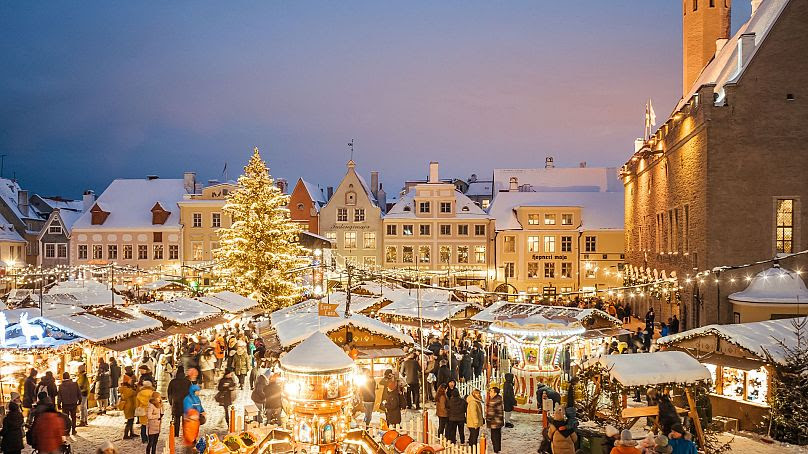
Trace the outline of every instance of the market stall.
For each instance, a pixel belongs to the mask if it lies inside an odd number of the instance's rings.
[[[642,418],[654,418],[655,432],[659,427],[659,410],[657,405],[641,406],[628,406],[628,394],[638,388],[645,390],[655,387],[661,394],[680,390],[684,392],[684,397],[688,407],[675,406],[677,413],[689,415],[693,421],[700,445],[704,447],[704,437],[692,387],[709,383],[711,379],[710,373],[705,366],[683,352],[666,351],[649,353],[606,355],[587,361],[583,368],[599,371],[598,385],[602,390],[608,388],[604,382],[611,382],[613,394],[620,394],[619,400],[616,395],[602,395],[603,399],[614,402],[619,402],[622,408],[619,417],[626,421],[625,426],[630,428]],[[678,398],[674,395],[673,402],[678,403]]]
[[[710,325],[657,339],[657,344],[664,348],[685,352],[706,366],[713,378],[710,397],[714,415],[736,420],[740,430],[755,430],[769,412],[770,389],[769,384],[773,366],[777,363],[785,363],[784,345],[795,348],[797,340],[793,323],[796,319],[783,319],[726,325]]]

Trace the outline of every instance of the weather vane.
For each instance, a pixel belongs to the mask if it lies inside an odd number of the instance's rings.
[[[350,160],[353,160],[354,148],[354,139],[350,139],[352,140],[348,143],[348,146],[350,150]]]

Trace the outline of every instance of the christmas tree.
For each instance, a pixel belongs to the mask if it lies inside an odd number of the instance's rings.
[[[306,251],[299,243],[298,235],[301,231],[299,225],[291,221],[287,206],[289,198],[276,186],[256,147],[254,153],[238,180],[238,188],[230,193],[223,210],[232,217],[232,226],[219,229],[220,248],[214,251],[218,273],[232,290],[255,299],[266,309],[272,310],[295,303],[300,297],[300,287],[296,282],[297,275],[289,272],[305,264]]]
[[[779,362],[767,351],[768,363],[773,365],[773,379],[771,397],[771,412],[768,421],[772,437],[780,441],[801,445],[808,444],[808,339],[805,332],[808,319],[804,317],[792,320],[793,329],[795,333],[796,345],[787,345],[782,341],[777,341],[784,354],[784,361]]]

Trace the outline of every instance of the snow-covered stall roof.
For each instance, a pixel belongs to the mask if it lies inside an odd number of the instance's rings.
[[[354,366],[354,362],[340,347],[335,344],[323,332],[314,331],[297,346],[280,358],[280,364],[283,369],[295,372],[324,372],[348,369]]]
[[[606,355],[586,361],[586,367],[598,364],[609,371],[610,377],[625,386],[646,386],[675,383],[680,384],[693,384],[711,380],[711,375],[708,369],[698,361],[686,353],[677,351],[662,351],[664,352],[643,353],[619,355]]]
[[[808,303],[808,289],[799,274],[789,269],[774,266],[756,274],[744,290],[730,294],[728,298],[732,303],[743,305],[763,305],[804,304]]]
[[[559,318],[573,318],[585,325],[590,325],[595,319],[601,319],[612,324],[615,328],[622,326],[622,322],[618,319],[601,310],[593,309],[583,309],[575,307],[554,306],[524,303],[516,303],[504,301],[499,301],[494,303],[470,319],[473,321],[492,323],[497,320],[538,315],[548,319]]]
[[[418,299],[414,294],[411,296],[403,297],[396,300],[379,310],[379,314],[402,317],[413,319],[419,319],[419,314],[423,319],[438,322],[446,321],[468,308],[478,308],[479,306],[473,303],[434,299],[432,299],[422,296],[419,303]],[[420,306],[420,314],[419,313],[419,304]]]
[[[451,299],[453,295],[453,292],[449,290],[430,288],[422,288],[418,289],[414,288],[398,288],[394,289],[385,289],[382,296],[386,299],[392,302],[413,298],[420,293],[421,299],[443,300],[447,301]]]
[[[107,285],[91,280],[69,280],[59,282],[50,288],[47,295],[42,298],[50,297],[56,304],[74,304],[80,306],[89,306],[110,305],[113,300],[117,304],[123,304],[124,300],[122,296],[115,294],[107,288]]]
[[[164,280],[155,280],[157,281],[150,282],[141,286],[142,289],[146,291],[165,291],[186,290],[187,286],[179,282]]]
[[[800,318],[784,319],[745,323],[722,325],[712,324],[663,337],[657,340],[657,344],[661,346],[675,346],[679,341],[704,336],[716,336],[749,352],[763,362],[767,360],[766,353],[768,352],[776,362],[784,363],[786,359],[781,341],[788,347],[796,348],[797,340],[794,323],[805,320],[805,316]]]
[[[136,335],[140,333],[162,328],[162,322],[127,308],[102,308],[92,311],[85,311],[73,313],[67,313],[34,318],[31,323],[40,325],[46,328],[53,327],[71,333],[95,343],[99,343],[115,339]]]
[[[272,313],[271,317],[272,323],[282,347],[287,348],[301,341],[317,331],[327,334],[347,326],[351,326],[394,339],[404,344],[410,345],[414,342],[411,336],[407,335],[380,321],[360,314],[353,314],[347,318],[342,316],[336,317],[319,316],[316,304],[309,303],[305,306],[299,306],[296,312],[288,312],[281,314]]]
[[[516,209],[520,207],[581,207],[582,228],[592,230],[624,229],[624,196],[622,191],[619,192],[498,192],[495,196],[489,209],[491,216],[495,218],[495,227],[497,231],[510,230],[522,230],[523,228],[516,215]]]
[[[180,298],[167,301],[144,304],[138,306],[142,311],[165,320],[180,324],[187,324],[213,317],[222,313],[219,309],[194,299],[188,298]]]
[[[259,302],[230,291],[222,291],[199,299],[207,304],[218,308],[229,313],[238,313],[257,307]]]

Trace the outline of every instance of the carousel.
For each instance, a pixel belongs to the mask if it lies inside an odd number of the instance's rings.
[[[564,345],[578,339],[587,329],[577,319],[569,317],[560,317],[549,319],[541,315],[534,314],[524,317],[510,318],[496,321],[489,326],[489,330],[504,337],[511,351],[516,352],[519,360],[511,369],[515,379],[515,393],[518,405],[523,410],[536,411],[534,391],[540,382],[555,389],[560,389],[563,370],[563,359]]]
[[[354,361],[322,332],[317,331],[280,359],[281,370],[284,381],[284,408],[289,417],[288,422],[296,452],[301,453],[319,452],[332,454],[340,450],[338,446],[344,439],[353,415],[353,391]]]

